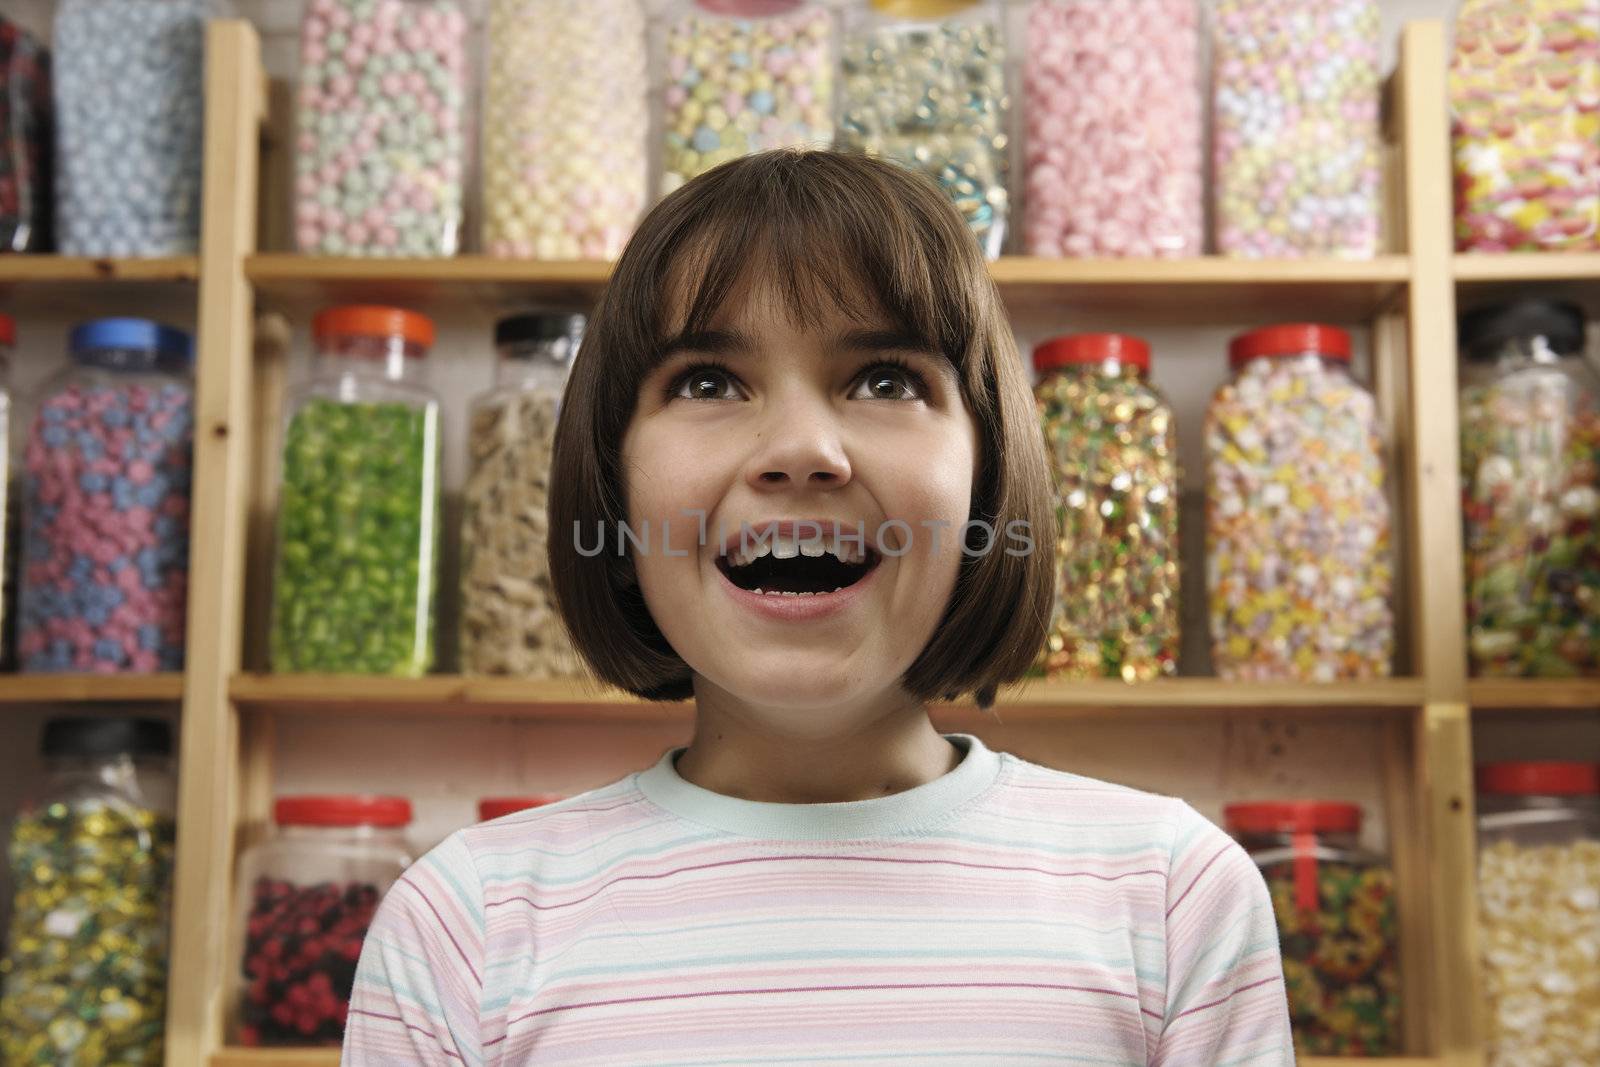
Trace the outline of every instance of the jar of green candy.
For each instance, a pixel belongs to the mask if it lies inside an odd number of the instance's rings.
[[[432,666],[440,513],[439,402],[421,382],[422,363],[434,340],[434,325],[426,317],[400,308],[357,305],[326,309],[313,322],[316,352],[311,379],[291,394],[285,423],[270,645],[272,669],[282,672],[317,672],[421,676]]]
[[[1057,587],[1049,634],[1036,671],[1051,678],[1119,678],[1132,683],[1175,673],[1180,637],[1178,606],[1178,479],[1176,429],[1169,404],[1149,379],[1150,349],[1142,339],[1122,334],[1100,333],[1053,337],[1034,348],[1036,403],[1054,473],[1054,502],[1058,522]]]
[[[1382,857],[1359,846],[1362,810],[1354,804],[1307,800],[1233,804],[1223,810],[1227,828],[1260,867],[1273,903],[1297,1054],[1304,1055],[1388,1055],[1398,1053],[1401,1041],[1397,929],[1392,872]]]
[[[5,957],[0,960],[0,1062],[8,1067],[117,1064],[158,1066],[162,1064],[168,953],[169,915],[175,837],[171,731],[163,720],[147,718],[64,718],[47,722],[41,744],[47,779],[37,802],[25,803],[12,829],[8,853],[15,894]]]
[[[1479,676],[1564,677],[1600,675],[1600,377],[1584,362],[1585,318],[1577,305],[1550,300],[1528,300],[1479,309],[1462,316],[1457,330],[1462,359],[1459,408],[1468,644],[1472,673]]]

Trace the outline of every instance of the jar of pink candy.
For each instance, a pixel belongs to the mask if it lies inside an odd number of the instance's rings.
[[[1263,328],[1234,338],[1229,353],[1234,376],[1214,394],[1203,426],[1207,469],[1206,526],[1210,629],[1213,664],[1218,677],[1236,680],[1329,681],[1388,677],[1393,653],[1391,525],[1380,423],[1374,397],[1350,375],[1350,334],[1331,326],[1296,322]]]
[[[1212,52],[1217,248],[1221,254],[1242,258],[1373,257],[1378,250],[1381,164],[1379,41],[1380,15],[1377,0],[1217,0],[1213,16]]]
[[[1590,250],[1600,247],[1600,14],[1592,0],[1465,0],[1458,10],[1449,76],[1456,197],[1456,246],[1459,251]]]
[[[1048,257],[1187,257],[1203,252],[1202,140],[1203,114],[1199,62],[1200,16],[1196,0],[1035,0],[1029,9],[1023,70],[1025,189],[1024,243],[1028,255]]]
[[[187,333],[144,319],[116,318],[85,322],[70,335],[72,366],[45,384],[24,453],[23,522],[17,641],[22,671],[120,673],[182,670],[184,658],[193,413],[192,342]]]
[[[467,152],[468,24],[462,9],[452,0],[309,0],[302,25],[297,114],[295,188],[295,241],[301,252],[357,256],[451,256],[459,250],[463,208],[463,170]]]

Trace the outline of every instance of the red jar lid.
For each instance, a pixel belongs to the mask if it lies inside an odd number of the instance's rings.
[[[1339,802],[1297,800],[1234,804],[1224,808],[1224,818],[1230,829],[1247,833],[1287,833],[1308,831],[1318,833],[1358,833],[1361,825],[1362,811],[1359,805]]]
[[[561,794],[548,793],[523,796],[497,797],[481,799],[478,805],[479,821],[487,821],[520,811],[565,799]]]
[[[412,821],[412,809],[409,800],[404,797],[359,795],[304,795],[279,798],[274,804],[274,817],[277,824],[300,826],[353,826],[404,827]]]
[[[0,344],[11,346],[15,344],[15,320],[8,315],[0,314]]]
[[[1114,359],[1147,371],[1150,366],[1150,347],[1144,340],[1130,335],[1115,333],[1083,333],[1050,338],[1038,344],[1033,351],[1033,362],[1036,370],[1041,371],[1068,365],[1097,364]]]
[[[313,336],[319,342],[338,337],[359,336],[391,337],[399,336],[424,348],[431,348],[435,338],[435,327],[431,320],[425,316],[402,308],[376,305],[344,305],[325,309],[317,314],[313,321]]]
[[[1333,326],[1311,323],[1288,323],[1264,327],[1235,337],[1229,344],[1229,362],[1233,369],[1254,358],[1314,353],[1330,359],[1347,362],[1351,359],[1351,339],[1348,332]]]
[[[1475,770],[1478,791],[1489,794],[1567,796],[1600,793],[1600,764],[1565,761],[1523,761],[1519,762],[1501,762],[1481,765]]]

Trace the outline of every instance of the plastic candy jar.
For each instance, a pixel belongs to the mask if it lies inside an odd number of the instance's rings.
[[[1233,378],[1215,393],[1207,413],[1204,434],[1207,463],[1207,565],[1213,662],[1218,676],[1228,679],[1326,681],[1388,677],[1393,653],[1391,524],[1379,418],[1374,398],[1349,375],[1350,336],[1340,329],[1320,324],[1283,324],[1240,335],[1229,346]]]
[[[1600,1063],[1600,971],[1594,964],[1600,948],[1600,764],[1561,762],[1483,764],[1477,771],[1479,915],[1487,1012],[1487,1061],[1490,1067],[1517,1067],[1537,1063]]]
[[[957,205],[989,260],[999,257],[1006,237],[1009,212],[1009,109],[1004,8],[993,0],[873,0],[845,10],[837,132],[839,145],[890,159],[930,176]]]
[[[1195,0],[1034,0],[1028,12],[1023,100],[1026,125],[1024,242],[1028,255],[1048,257],[1187,257],[1202,254],[1204,239],[1202,180],[1203,103],[1199,69],[1200,17]]]
[[[646,17],[639,0],[490,0],[488,18],[488,78],[484,95],[482,248],[491,256],[541,260],[616,259],[646,203],[649,175],[646,149],[649,123]]]
[[[1392,873],[1383,858],[1358,846],[1362,812],[1358,805],[1302,800],[1228,805],[1223,812],[1227,828],[1258,864],[1269,889],[1277,925],[1296,1050],[1301,1055],[1385,1055],[1398,1053],[1401,1041],[1397,930]]]
[[[69,337],[73,365],[46,382],[24,453],[22,565],[19,590],[18,651],[23,671],[53,672],[140,673],[181,670],[184,664],[193,429],[193,339],[182,331],[143,319],[117,318],[84,322]]]
[[[1600,381],[1584,362],[1585,322],[1579,307],[1563,302],[1530,300],[1472,311],[1459,321],[1461,463],[1469,650],[1473,673],[1484,676],[1570,677],[1600,675]]]
[[[1175,673],[1180,641],[1178,551],[1179,474],[1175,423],[1168,402],[1149,380],[1150,350],[1142,339],[1120,334],[1079,334],[1049,339],[1035,348],[1032,359],[1040,377],[1035,389],[1036,404],[1053,463],[1055,507],[1059,530],[1056,597],[1041,666],[1046,676],[1073,678],[1113,677],[1132,682]]]
[[[469,470],[463,494],[460,652],[462,673],[540,678],[584,676],[588,670],[572,645],[554,605],[546,552],[550,468],[556,423],[566,379],[583,334],[586,318],[578,314],[519,314],[496,325],[497,385],[472,402],[470,413]]]
[[[1222,255],[1249,258],[1289,258],[1302,256],[1373,257],[1378,247],[1380,180],[1380,14],[1377,0],[1217,0],[1213,20],[1214,177],[1217,199],[1217,246]]]
[[[0,252],[42,251],[50,245],[51,163],[54,141],[49,53],[38,40],[11,20],[0,17],[0,112]]]
[[[488,821],[518,812],[558,801],[565,798],[564,794],[547,793],[524,796],[494,797],[481,799],[478,805],[478,821],[483,822]]]
[[[355,974],[364,939],[382,897],[414,859],[403,832],[413,816],[410,801],[401,797],[341,795],[279,797],[274,806],[275,833],[240,857],[231,957],[241,963],[230,975],[229,1001],[235,1008],[234,1039],[243,1046],[334,1045],[341,1043]]]
[[[163,1057],[170,907],[175,837],[171,731],[163,720],[127,718],[56,718],[45,724],[40,750],[47,774],[41,794],[31,803],[25,803],[12,828],[9,849],[14,899],[6,956],[0,962],[0,1061],[9,1064],[162,1064]]]
[[[1459,251],[1592,250],[1600,244],[1600,18],[1592,0],[1464,0],[1457,12],[1449,78],[1455,182],[1455,238]]]
[[[468,93],[466,17],[454,0],[309,0],[301,29],[295,193],[295,241],[300,252],[358,256],[451,256],[458,252],[462,219]]]
[[[202,166],[205,37],[207,20],[230,15],[232,6],[220,0],[61,0],[56,10],[53,33],[56,137],[56,217],[59,252],[87,256],[170,256],[196,253],[199,245]]]
[[[813,0],[671,0],[664,12],[664,56],[659,61],[661,124],[664,139],[659,194],[664,195],[718,164],[753,152],[789,146],[827,147],[833,140],[831,108],[834,90],[835,17],[827,5]]]
[[[426,317],[400,308],[354,305],[326,309],[313,320],[316,351],[310,380],[291,394],[286,418],[270,649],[273,670],[421,676],[432,666],[440,513],[439,402],[421,382],[423,362],[434,340],[434,325]]]

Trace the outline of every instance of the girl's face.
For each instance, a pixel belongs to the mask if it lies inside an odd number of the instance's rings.
[[[649,529],[649,549],[633,548],[637,575],[653,619],[674,649],[696,673],[696,695],[703,702],[712,693],[754,713],[818,712],[800,722],[788,713],[774,725],[826,733],[859,721],[859,714],[907,700],[897,682],[931,638],[953,591],[961,558],[959,533],[969,514],[978,459],[976,426],[961,397],[955,370],[941,354],[896,336],[886,319],[862,322],[826,307],[815,322],[792,323],[779,295],[760,282],[730,298],[704,335],[683,340],[643,382],[622,448],[628,520],[637,537]],[[741,589],[718,563],[719,554],[739,551],[741,523],[759,536],[773,520],[824,519],[821,535],[831,544],[834,520],[849,534],[863,529],[878,564],[844,592],[780,600]],[[675,337],[684,314],[680,308],[669,324]]]

